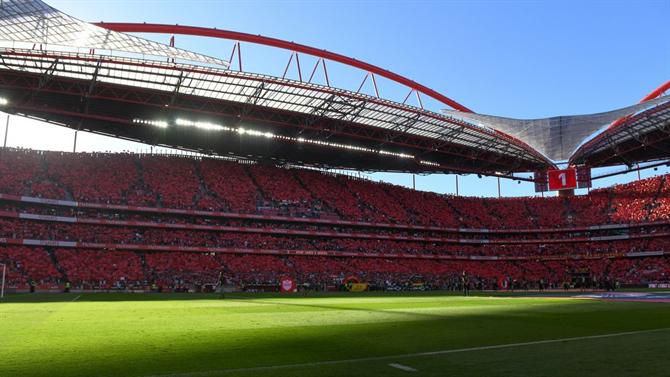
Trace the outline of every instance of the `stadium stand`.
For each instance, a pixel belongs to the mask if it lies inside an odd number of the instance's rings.
[[[212,192],[214,196],[225,202],[226,206],[221,208],[232,212],[245,213],[254,213],[256,209],[257,188],[242,165],[234,163],[207,159],[203,159],[199,164],[201,175],[204,181],[205,186]]]
[[[474,289],[536,288],[541,280],[549,287],[597,285],[606,278],[631,285],[670,280],[670,186],[663,175],[574,197],[489,199],[440,195],[330,173],[180,156],[70,153],[1,149],[0,164],[0,262],[8,265],[8,287],[25,290],[33,280],[40,289],[56,289],[68,280],[78,289],[142,289],[155,284],[166,290],[198,289],[218,282],[220,273],[230,283],[251,290],[276,289],[282,276],[292,276],[306,289],[339,289],[349,276],[369,283],[376,289],[410,289],[417,281],[434,288],[458,289],[460,273],[468,272]]]

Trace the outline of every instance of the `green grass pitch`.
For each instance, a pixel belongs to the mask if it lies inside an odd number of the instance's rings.
[[[309,297],[263,295],[227,297],[224,301],[213,295],[190,295],[74,294],[54,295],[15,295],[0,303],[0,377],[38,376],[157,376],[168,377],[235,376],[636,376],[670,376],[670,304],[517,297],[464,297],[436,294],[344,295],[340,294]]]

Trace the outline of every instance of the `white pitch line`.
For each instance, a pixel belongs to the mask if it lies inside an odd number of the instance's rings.
[[[77,296],[73,299],[70,301],[72,302],[76,301],[82,296],[80,295]]]
[[[197,372],[187,372],[144,376],[147,377],[204,377],[213,376],[230,373],[237,373],[294,368],[320,366],[364,362],[394,360],[392,359],[421,357],[490,350],[502,349],[547,344],[596,339],[598,339],[666,331],[670,330],[670,327],[663,328],[596,335],[553,339],[515,343],[493,345],[465,348],[434,351],[394,355],[362,358],[303,363],[256,367],[214,370]]]
[[[389,363],[388,366],[408,372],[417,372],[418,370],[414,368],[404,365],[396,363]]]

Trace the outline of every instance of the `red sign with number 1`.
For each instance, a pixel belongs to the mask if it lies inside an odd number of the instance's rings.
[[[548,171],[548,181],[550,190],[559,190],[572,189],[576,188],[577,184],[576,179],[576,170],[571,168],[572,169],[558,170],[552,170]]]

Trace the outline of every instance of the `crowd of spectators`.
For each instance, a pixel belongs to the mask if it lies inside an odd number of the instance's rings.
[[[278,212],[279,214],[334,217],[345,220],[450,227],[501,229],[530,228],[551,228],[600,224],[670,220],[670,185],[666,184],[667,176],[654,177],[606,189],[593,190],[589,195],[557,198],[519,198],[491,199],[433,194],[347,176],[329,174],[308,170],[280,168],[257,164],[242,164],[228,161],[200,158],[124,154],[44,152],[3,148],[0,152],[0,193],[90,202],[248,213],[266,213],[272,209],[299,208]]]
[[[203,180],[204,185],[218,197],[226,202],[226,206],[222,208],[231,212],[246,213],[254,213],[256,209],[257,189],[244,167],[244,165],[232,162],[207,159],[203,159],[200,163],[200,170]]]
[[[31,184],[37,180],[37,176],[41,166],[41,154],[35,151],[19,149],[19,150],[2,148],[0,151],[0,191],[5,194],[22,195],[26,195]]]
[[[112,154],[98,153],[84,154],[53,152],[45,152],[43,156],[45,169],[43,178],[52,183],[58,182],[60,187],[64,187],[79,201],[114,204],[124,204],[124,196],[130,190],[131,185],[139,179],[134,157],[129,154]],[[32,192],[39,192],[43,197],[60,199],[66,197],[65,192],[56,195],[43,190],[36,190],[34,183]]]
[[[655,177],[646,179],[639,180],[629,184],[613,186],[610,190],[612,199],[610,204],[611,212],[610,216],[613,222],[639,222],[648,221],[651,209],[662,189],[664,181],[663,177]]]
[[[139,161],[143,179],[148,188],[159,195],[161,207],[170,208],[193,208],[196,197],[200,190],[200,183],[196,173],[196,167],[194,159],[160,156],[143,156]]]
[[[6,280],[7,287],[24,289],[33,284],[42,289],[62,287],[65,281],[71,282],[74,289],[148,289],[154,285],[169,290],[217,285],[223,276],[225,283],[239,287],[278,286],[281,277],[292,277],[301,285],[310,289],[341,289],[347,279],[366,282],[378,290],[419,283],[434,289],[459,289],[461,275],[465,272],[469,277],[473,289],[537,289],[541,283],[544,288],[562,288],[567,282],[572,287],[587,286],[598,287],[597,281],[611,280],[623,284],[641,284],[670,281],[670,257],[583,259],[496,261],[424,260],[414,259],[252,255],[170,252],[142,252],[76,249],[50,249],[30,247],[0,247],[0,262],[8,265]]]
[[[521,287],[543,281],[556,287],[580,272],[598,280],[607,275],[629,284],[668,279],[670,268],[667,257],[621,258],[622,253],[669,250],[670,238],[662,236],[652,238],[578,243],[517,244],[495,245],[496,240],[570,239],[584,236],[579,232],[445,234],[438,231],[401,230],[372,223],[497,230],[544,229],[670,220],[670,176],[655,177],[574,197],[490,199],[442,195],[351,177],[305,170],[200,158],[126,154],[41,152],[0,148],[0,193],[84,202],[241,213],[353,221],[370,223],[368,227],[343,226],[327,222],[316,225],[292,221],[234,220],[204,216],[170,215],[19,204],[7,201],[0,202],[1,211],[151,222],[157,226],[109,225],[0,218],[0,238],[68,241],[128,245],[192,246],[265,250],[346,252],[386,254],[391,253],[497,257],[525,257],[518,261],[441,261],[414,259],[351,257],[311,257],[205,253],[120,251],[0,246],[0,262],[9,265],[8,281],[12,284],[58,285],[67,279],[78,287],[110,289],[156,284],[169,289],[217,282],[221,274],[236,285],[276,284],[283,275],[291,275],[310,287],[335,287],[351,275],[381,288],[423,280],[442,288],[456,287],[461,272],[468,271],[474,285],[488,289],[501,285]],[[472,245],[422,240],[405,241],[383,238],[389,235],[440,237],[493,241],[489,244]],[[177,229],[162,227],[163,223],[262,228],[259,232]],[[271,229],[348,232],[359,236],[332,237],[279,234]],[[668,226],[627,229],[623,235],[666,233]],[[544,260],[548,256],[594,256],[599,258],[574,260]],[[586,236],[618,235],[619,230],[593,231]]]
[[[66,249],[54,249],[55,260],[61,268],[64,276],[76,285],[84,289],[99,288],[125,288],[146,280],[140,258],[136,253],[121,251],[81,250],[74,251]]]
[[[216,227],[205,225],[203,230],[167,228],[160,223],[143,222],[153,226],[111,226],[107,225],[19,219],[0,217],[0,237],[21,240],[35,240],[48,242],[63,241],[115,245],[178,247],[232,248],[243,249],[323,251],[386,254],[397,254],[469,256],[536,256],[540,257],[553,256],[619,254],[647,250],[662,251],[670,249],[670,225],[631,229],[626,231],[628,238],[605,241],[590,241],[586,236],[574,239],[572,233],[490,234],[486,233],[459,235],[448,235],[444,237],[416,237],[405,240],[388,237],[387,233],[361,233],[350,229],[348,233],[334,232],[338,237],[317,235],[317,231],[307,231],[302,235],[297,235],[292,228],[258,228],[250,227],[243,231],[220,230]],[[592,230],[591,237],[600,237],[605,234],[611,237],[618,237],[619,230]]]

